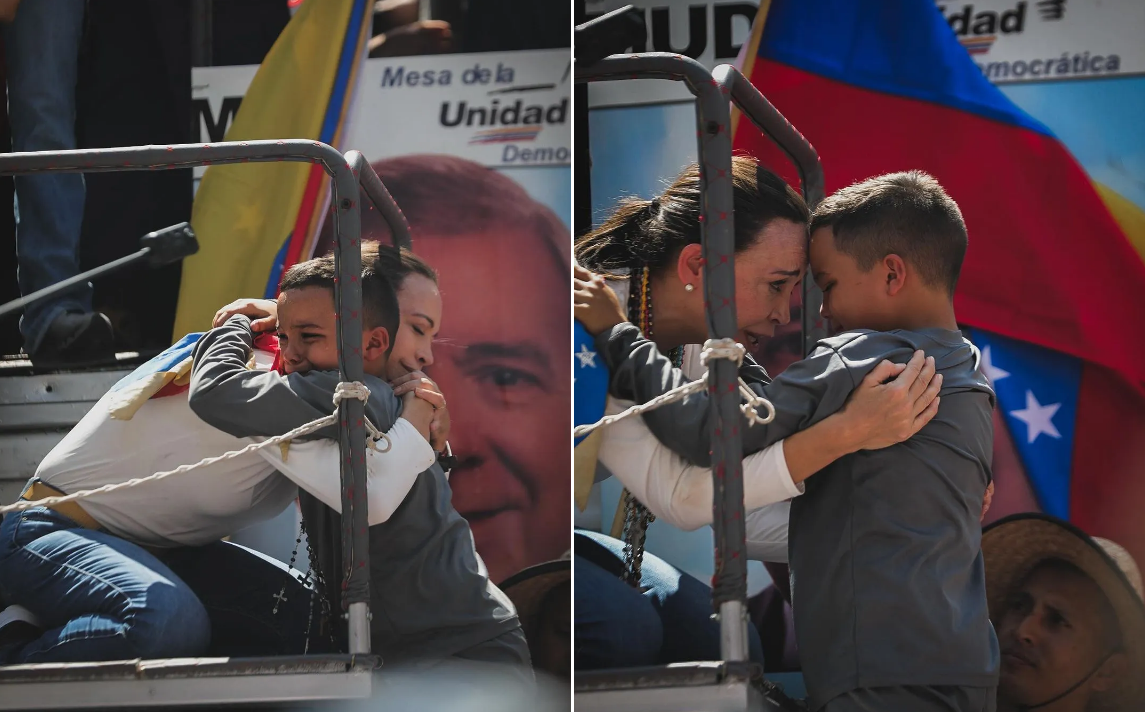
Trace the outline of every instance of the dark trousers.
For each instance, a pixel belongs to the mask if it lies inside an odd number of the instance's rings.
[[[320,599],[313,589],[300,583],[301,572],[291,570],[283,563],[245,547],[221,541],[198,547],[189,547],[160,552],[160,559],[194,592],[210,619],[211,641],[208,654],[213,656],[244,657],[333,653],[340,651],[333,640],[341,640],[336,626],[341,620],[335,615],[324,617]],[[304,562],[308,557],[304,549],[298,553]]]
[[[623,542],[597,533],[578,531],[574,536],[574,649],[576,669],[581,670],[644,666],[682,662],[720,659],[720,625],[712,618],[711,589],[693,577],[683,573],[658,557],[646,552],[643,559],[641,585],[648,589],[643,594],[619,579],[623,564]],[[763,654],[759,634],[749,621],[748,637],[750,660],[762,664]]]

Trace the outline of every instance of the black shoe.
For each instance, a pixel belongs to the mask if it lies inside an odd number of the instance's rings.
[[[114,336],[110,320],[101,313],[65,312],[53,321],[36,351],[30,355],[34,368],[51,368],[78,367],[115,361]]]

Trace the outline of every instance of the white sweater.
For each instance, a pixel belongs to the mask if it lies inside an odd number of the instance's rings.
[[[337,511],[341,508],[339,444],[328,439],[291,443],[285,462],[277,445],[164,479],[82,500],[80,505],[109,532],[140,544],[161,547],[204,545],[280,513],[296,496],[300,486]],[[130,420],[111,419],[108,412],[109,395],[105,395],[43,460],[35,474],[43,481],[67,493],[146,476],[245,447],[254,440],[233,437],[204,423],[190,410],[186,393],[147,401]],[[387,520],[409,491],[416,477],[436,461],[432,447],[408,421],[399,418],[387,434],[393,445],[387,454],[366,449],[370,526]]]

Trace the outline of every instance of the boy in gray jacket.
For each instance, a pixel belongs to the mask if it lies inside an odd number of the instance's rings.
[[[436,463],[416,478],[402,501],[385,521],[370,527],[372,650],[390,662],[433,665],[448,659],[500,663],[518,671],[517,677],[532,680],[527,645],[514,609],[507,597],[491,582],[475,549],[470,528],[451,505],[451,492],[443,469]],[[278,333],[286,373],[250,371],[246,366],[253,345],[249,318],[238,314],[205,335],[196,346],[190,390],[190,407],[208,424],[239,437],[274,436],[331,413],[338,376],[337,337],[333,293],[336,270],[332,255],[294,265],[282,278],[278,303]],[[399,400],[384,379],[392,334],[396,334],[400,316],[395,290],[369,260],[364,260],[362,276],[364,318],[362,353],[370,397],[366,403],[366,415],[380,430],[387,430],[404,408],[433,407],[418,399]],[[310,541],[328,581],[340,571],[340,515],[304,491],[300,499]],[[325,586],[332,610],[340,611],[337,584]],[[317,432],[314,437],[338,438],[336,427]]]
[[[894,446],[844,456],[805,482],[806,492],[791,502],[789,547],[797,641],[812,710],[992,711],[999,665],[998,643],[987,614],[979,523],[984,493],[991,479],[994,393],[979,367],[979,353],[958,331],[952,299],[967,245],[966,229],[957,205],[931,176],[915,171],[877,177],[838,191],[817,208],[811,224],[810,260],[813,276],[825,295],[822,313],[842,332],[819,343],[811,355],[771,381],[758,365],[746,358],[740,375],[775,405],[776,417],[768,426],[741,427],[746,456],[836,413],[865,375],[884,359],[903,364],[920,348],[933,358],[942,384],[938,414],[912,439]],[[610,393],[641,404],[687,381],[632,324],[621,324],[598,335],[597,345],[611,371]],[[710,425],[706,392],[644,414],[645,423],[661,442],[697,465],[710,466]]]

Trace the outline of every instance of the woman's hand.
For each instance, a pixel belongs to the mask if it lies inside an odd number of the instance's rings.
[[[907,440],[924,427],[938,412],[943,375],[935,373],[934,359],[917,350],[907,365],[883,361],[866,376],[839,413],[840,417],[847,419],[849,441],[855,451],[881,449]]]
[[[403,406],[401,417],[414,426],[422,436],[432,445],[431,436],[431,426],[434,412],[432,405],[426,400],[420,399],[414,391],[408,391],[402,396]]]
[[[574,265],[574,317],[583,325],[590,335],[595,336],[606,331],[616,325],[628,320],[616,294],[606,283],[604,277],[586,270],[578,265]]]
[[[215,314],[212,326],[214,328],[222,325],[232,316],[236,314],[242,314],[251,318],[251,327],[254,332],[274,331],[277,327],[277,302],[273,300],[259,299],[239,299],[223,307]]]
[[[394,394],[400,397],[410,394],[419,399],[424,401],[433,407],[433,415],[428,427],[430,442],[436,452],[444,452],[450,429],[450,418],[445,399],[439,386],[420,371],[413,371],[389,382],[394,389]]]

